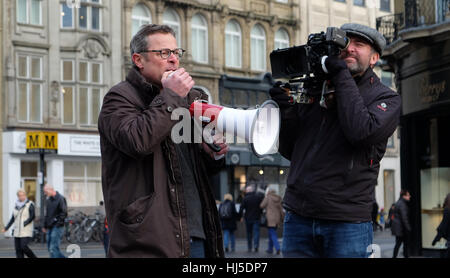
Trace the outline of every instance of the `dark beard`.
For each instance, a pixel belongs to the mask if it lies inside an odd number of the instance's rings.
[[[367,69],[369,67],[365,67],[362,65],[357,61],[357,63],[353,64],[350,66],[347,65],[349,70],[352,75],[358,75],[364,73]]]

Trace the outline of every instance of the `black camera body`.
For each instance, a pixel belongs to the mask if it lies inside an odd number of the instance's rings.
[[[271,52],[270,57],[272,72],[272,76],[275,78],[283,78],[292,79],[302,77],[312,77],[311,74],[313,74],[316,81],[320,80],[324,80],[325,76],[322,66],[322,57],[339,55],[340,51],[348,46],[349,41],[345,31],[335,27],[328,27],[326,33],[322,32],[309,35],[307,44],[283,49],[278,49]]]

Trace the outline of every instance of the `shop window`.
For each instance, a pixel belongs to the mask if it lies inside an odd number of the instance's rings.
[[[422,236],[422,248],[426,248],[445,249],[445,241],[442,240],[434,246],[430,246],[436,234],[436,229],[443,217],[443,203],[446,196],[450,191],[450,160],[447,154],[449,150],[448,143],[450,140],[450,133],[448,126],[449,116],[444,117],[425,119],[417,126],[421,133],[417,135],[421,152],[419,155],[419,163],[421,164],[420,175],[420,188]]]
[[[74,162],[66,161],[64,164],[64,196],[65,196],[69,207],[89,207],[96,206],[103,200],[103,196],[101,184],[101,162]]]
[[[27,194],[27,198],[32,201],[37,205],[36,202],[38,200],[38,196],[40,196],[40,192],[36,191],[39,189],[39,181],[37,180],[38,168],[38,163],[36,162],[25,161],[21,161],[21,187],[25,190]],[[44,171],[45,173],[45,169],[44,167]]]

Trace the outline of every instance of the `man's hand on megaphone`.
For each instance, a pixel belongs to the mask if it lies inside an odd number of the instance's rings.
[[[331,77],[335,76],[336,74],[342,70],[343,70],[347,69],[347,65],[345,61],[341,59],[337,56],[328,56],[325,61],[325,66],[328,72],[327,74]]]
[[[163,75],[161,81],[163,88],[167,88],[171,90],[177,94],[181,97],[186,97],[190,90],[191,90],[195,83],[190,75],[186,72],[184,68],[180,68],[174,71],[166,71]]]
[[[280,108],[284,108],[292,106],[290,102],[290,98],[288,94],[289,87],[289,83],[285,84],[286,87],[281,86],[284,84],[280,81],[277,81],[274,85],[269,91],[269,93],[272,99],[273,100],[277,103]]]
[[[229,147],[228,144],[226,144],[224,136],[220,133],[216,133],[213,137],[213,143],[220,148],[220,151],[216,152],[214,152],[204,141],[202,144],[204,151],[207,153],[214,159],[219,156],[224,155],[229,151]]]

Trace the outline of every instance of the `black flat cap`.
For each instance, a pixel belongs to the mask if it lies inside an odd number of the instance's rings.
[[[380,55],[381,56],[384,49],[386,45],[386,41],[383,35],[381,34],[376,30],[370,27],[363,25],[355,23],[345,23],[347,24],[343,24],[340,28],[345,31],[346,31],[347,35],[352,35],[360,37],[368,41]]]

